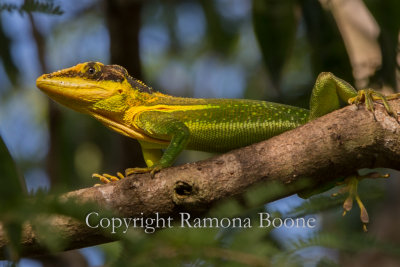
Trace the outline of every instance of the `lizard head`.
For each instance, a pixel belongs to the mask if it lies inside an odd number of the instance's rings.
[[[151,94],[153,90],[142,82],[131,77],[125,68],[117,65],[105,65],[99,62],[88,62],[76,65],[76,66],[40,76],[36,82],[37,87],[54,100],[70,108],[84,113],[97,111],[101,112],[105,111],[114,112],[122,111],[128,98],[141,93]]]

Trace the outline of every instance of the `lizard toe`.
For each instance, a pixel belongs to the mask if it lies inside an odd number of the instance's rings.
[[[333,194],[334,197],[340,194],[348,194],[343,204],[343,217],[352,209],[354,200],[355,200],[360,209],[360,219],[363,225],[363,231],[367,232],[367,225],[369,222],[369,216],[367,210],[362,202],[360,197],[358,193],[358,183],[362,180],[368,178],[376,179],[377,178],[388,178],[389,174],[382,174],[374,172],[363,176],[355,175],[347,177],[342,184],[344,184],[342,188],[339,189],[338,193]]]
[[[92,174],[92,178],[95,178],[100,180],[103,184],[107,184],[111,182],[119,181],[119,180],[124,178],[124,177],[119,171],[116,176],[108,174],[105,173],[101,175],[97,173]],[[96,184],[93,186],[98,186],[101,184]]]

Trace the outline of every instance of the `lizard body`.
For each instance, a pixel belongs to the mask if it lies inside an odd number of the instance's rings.
[[[386,97],[369,89],[356,91],[351,85],[330,73],[321,73],[317,78],[310,100],[310,110],[281,104],[255,100],[233,99],[202,99],[175,97],[156,92],[142,82],[131,77],[123,67],[116,65],[107,65],[97,62],[87,62],[59,71],[43,75],[37,79],[37,87],[56,101],[77,111],[91,115],[108,127],[122,134],[138,140],[141,145],[144,158],[148,168],[131,168],[126,170],[126,175],[137,172],[149,172],[153,174],[163,168],[171,166],[181,151],[187,149],[211,152],[223,152],[255,143],[295,128],[339,108],[341,100],[353,104],[365,103],[367,108],[373,111],[373,100],[382,100],[389,114],[395,116],[386,100],[398,97],[397,95]],[[115,176],[94,174],[103,181],[116,180]],[[124,178],[119,172],[118,177]],[[161,149],[165,149],[163,154]]]
[[[346,102],[357,104],[362,101],[366,102],[367,108],[373,109],[373,100],[381,99],[387,108],[388,112],[392,113],[390,107],[383,96],[371,90],[362,90],[358,92],[349,84],[330,73],[321,73],[317,79],[312,94],[310,102],[310,110],[282,104],[256,100],[236,99],[203,99],[176,97],[156,92],[142,82],[131,77],[123,67],[116,65],[107,65],[97,62],[87,62],[49,74],[45,74],[37,79],[37,86],[54,100],[77,111],[91,115],[113,130],[132,138],[136,139],[140,142],[148,169],[137,168],[137,172],[148,171],[157,171],[165,167],[171,166],[176,158],[183,149],[199,150],[209,152],[224,152],[264,140],[281,133],[295,128],[305,123],[328,113],[340,107],[340,99]],[[158,150],[165,149],[164,155]]]
[[[148,161],[148,159],[160,154],[159,149],[167,149],[165,154],[168,160],[163,161],[163,167],[170,166],[176,158],[182,149],[187,149],[211,152],[224,152],[258,142],[299,126],[309,121],[310,112],[305,109],[281,104],[262,101],[241,99],[201,99],[176,97],[155,92],[140,81],[130,77],[125,69],[116,65],[105,65],[95,62],[90,62],[49,74],[42,75],[37,81],[37,86],[55,100],[75,110],[92,115],[106,126],[122,134],[138,140],[141,144],[145,160],[149,167],[156,163],[156,159]],[[90,74],[89,69],[95,73]]]

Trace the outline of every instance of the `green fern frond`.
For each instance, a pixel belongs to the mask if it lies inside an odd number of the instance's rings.
[[[400,257],[400,246],[389,242],[380,241],[376,239],[372,236],[363,234],[355,233],[350,235],[346,235],[335,233],[319,233],[311,237],[303,239],[299,239],[291,242],[290,244],[293,249],[287,253],[294,253],[300,250],[311,247],[317,246],[341,250],[341,251],[356,252],[368,250],[374,250],[378,251],[395,256]]]
[[[326,257],[323,257],[321,260],[320,259],[316,265],[318,267],[339,267],[339,265],[334,261],[333,260]]]

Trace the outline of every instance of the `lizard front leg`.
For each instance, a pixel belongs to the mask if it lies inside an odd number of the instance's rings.
[[[143,130],[148,135],[154,138],[162,140],[171,140],[160,159],[155,163],[157,155],[153,152],[144,150],[143,154],[148,167],[144,168],[129,168],[125,171],[125,175],[127,176],[133,173],[137,173],[150,172],[152,176],[157,172],[164,168],[171,166],[181,152],[186,146],[189,140],[190,134],[189,128],[181,121],[173,116],[173,113],[158,111],[147,111],[149,112],[144,112],[139,115],[136,126]],[[149,164],[153,164],[150,167]]]
[[[100,179],[103,183],[107,183],[119,180],[134,173],[143,173],[150,172],[152,176],[157,172],[164,168],[171,166],[174,162],[179,154],[186,146],[189,140],[190,134],[188,127],[169,113],[156,111],[148,111],[140,114],[138,118],[136,127],[138,127],[147,135],[153,138],[164,140],[170,140],[169,144],[166,148],[164,153],[159,149],[148,148],[148,143],[141,141],[142,151],[147,167],[141,167],[129,168],[125,170],[125,176],[120,173],[115,176],[107,174],[99,175],[101,174],[94,174],[91,176]]]

